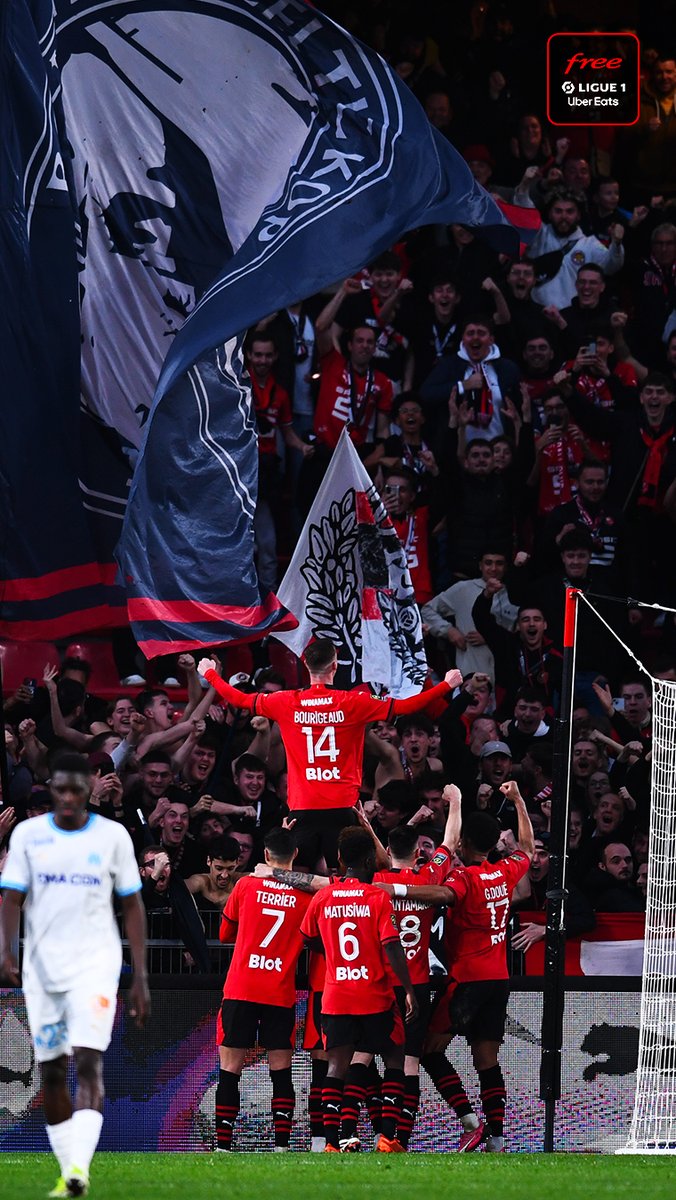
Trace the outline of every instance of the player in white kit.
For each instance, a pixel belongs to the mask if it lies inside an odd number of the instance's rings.
[[[121,943],[113,908],[113,892],[120,900],[135,973],[129,995],[129,1012],[141,1026],[150,1012],[145,962],[145,910],[140,898],[141,882],[130,837],[122,826],[86,810],[92,786],[89,766],[83,755],[68,753],[56,759],[50,783],[54,812],[21,822],[13,831],[0,885],[4,891],[0,912],[0,975],[11,987],[23,986],[29,1023],[41,1072],[48,1137],[62,1172],[51,1197],[83,1196],[88,1191],[89,1169],[101,1132],[103,1097],[102,1055],[111,1039],[122,958]],[[24,915],[24,948],[21,984],[16,954],[21,910]],[[76,1092],[73,1104],[67,1085],[68,1057],[75,1058]]]

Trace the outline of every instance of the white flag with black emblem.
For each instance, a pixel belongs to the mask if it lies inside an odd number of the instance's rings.
[[[385,688],[394,697],[404,697],[420,692],[427,673],[420,616],[403,547],[373,483],[360,460],[349,435],[343,431],[277,594],[280,601],[299,621],[298,628],[288,633],[272,633],[299,656],[313,638],[329,638],[337,646],[339,662],[337,686],[348,687],[366,681],[374,688]]]

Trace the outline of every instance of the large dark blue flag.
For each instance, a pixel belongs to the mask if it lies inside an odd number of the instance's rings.
[[[79,407],[80,325],[78,307],[75,200],[67,178],[70,164],[61,107],[52,0],[14,0],[0,7],[0,296],[0,368],[2,372],[2,401],[0,405],[0,475],[2,539],[0,553],[0,636],[15,639],[53,639],[124,620],[124,594],[114,586],[116,567],[111,553],[121,530],[123,507],[100,513],[107,482],[103,464],[108,452],[95,425],[88,430],[89,448],[102,453],[96,483],[88,493],[78,485],[83,461]]]
[[[474,182],[465,163],[430,127],[416,101],[380,59],[299,0],[58,0],[20,0],[2,7],[0,30],[4,60],[15,64],[4,79],[3,150],[13,190],[4,185],[2,267],[15,353],[2,361],[8,384],[25,406],[14,427],[13,459],[2,480],[15,516],[5,609],[19,634],[63,635],[110,620],[111,548],[128,508],[119,553],[134,628],[147,653],[258,635],[289,620],[276,598],[259,594],[253,563],[252,516],[256,500],[256,439],[234,336],[262,316],[352,272],[414,225],[456,220],[508,234],[492,201]],[[77,297],[80,315],[80,386],[85,438],[77,429]]]
[[[361,267],[408,229],[427,223],[456,221],[489,229],[503,249],[514,249],[518,241],[485,191],[476,184],[464,160],[432,128],[415,98],[378,56],[300,0],[279,0],[271,4],[247,0],[218,8],[246,49],[236,77],[249,79],[248,125],[240,143],[225,129],[229,165],[245,185],[262,170],[266,187],[240,196],[239,225],[229,225],[234,254],[188,316],[165,361],[134,480],[118,557],[125,573],[130,615],[146,653],[158,653],[168,636],[189,647],[235,634],[237,621],[249,627],[239,632],[249,637],[277,622],[282,613],[249,607],[244,623],[239,616],[253,580],[252,507],[255,502],[255,438],[244,398],[233,384],[234,342],[219,357],[230,364],[230,399],[218,359],[201,357],[265,315],[310,294]],[[231,553],[244,537],[249,552],[238,557],[249,569],[233,576]],[[271,173],[264,140],[271,130],[281,159]],[[181,441],[185,453],[167,456],[169,430],[172,446]],[[204,382],[219,375],[219,396]],[[237,446],[238,479],[233,478],[232,456]],[[208,412],[210,437],[201,436]],[[256,214],[256,202],[267,201]]]

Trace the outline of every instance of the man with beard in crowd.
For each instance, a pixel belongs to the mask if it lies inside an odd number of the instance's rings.
[[[592,868],[585,878],[583,884],[585,892],[593,905],[596,912],[643,912],[645,908],[645,901],[641,891],[633,885],[635,866],[630,848],[613,833],[607,837],[595,839],[595,847],[598,857],[598,865]]]
[[[622,268],[624,261],[623,238],[625,229],[618,223],[609,230],[611,241],[608,247],[593,236],[585,236],[580,226],[582,202],[578,194],[562,188],[551,193],[544,210],[545,219],[529,250],[529,258],[534,264],[538,281],[533,291],[533,299],[544,306],[554,305],[560,310],[570,305],[574,296],[577,271],[582,264],[593,262],[601,266],[606,276],[614,274]]]

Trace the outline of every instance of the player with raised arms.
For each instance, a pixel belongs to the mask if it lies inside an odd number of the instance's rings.
[[[429,955],[432,927],[437,915],[433,909],[412,897],[394,896],[393,906],[419,1010],[417,1018],[405,1026],[404,1092],[398,1139],[406,1149],[414,1127],[420,1101],[419,1064],[428,1028],[431,1008],[431,991],[429,967]],[[443,885],[451,873],[461,825],[461,794],[457,786],[450,784],[444,788],[443,799],[448,805],[448,814],[442,841],[429,862],[417,868],[418,827],[404,824],[392,830],[388,838],[388,848],[391,864],[389,868],[375,872],[374,882],[389,882],[394,884]],[[394,988],[401,1008],[403,1001],[400,988]],[[348,1082],[352,1082],[356,1064],[352,1066]]]
[[[429,1022],[431,1003],[431,991],[429,973],[429,952],[432,926],[437,916],[435,908],[414,898],[401,899],[394,896],[393,905],[418,1006],[417,1018],[405,1024],[404,1093],[397,1138],[406,1150],[414,1126],[420,1101],[419,1062]],[[430,861],[417,868],[418,826],[400,825],[390,832],[387,854],[379,842],[362,810],[358,807],[359,819],[373,841],[377,868],[372,882],[405,883],[442,885],[450,875],[461,828],[461,793],[454,784],[445,786],[443,796],[449,808],[442,840]],[[346,1152],[356,1151],[361,1148],[357,1130],[360,1106],[364,1104],[372,1084],[373,1072],[373,1055],[356,1051],[347,1075],[343,1092],[341,1151]],[[270,876],[316,894],[335,881],[327,876],[274,869],[259,863],[254,872],[260,878]],[[316,1049],[317,1015],[313,1009],[321,1002],[322,974],[320,987],[311,985],[306,1022],[315,1039],[304,1048]],[[405,1010],[405,996],[394,973],[387,968],[403,1016]],[[318,979],[320,972],[311,966],[311,975]],[[311,960],[321,957],[313,954]]]
[[[270,694],[241,692],[220,678],[215,660],[206,658],[200,661],[198,670],[229,704],[278,722],[287,757],[288,775],[288,806],[297,822],[298,861],[311,869],[323,856],[330,867],[336,866],[338,834],[347,826],[356,824],[356,816],[350,811],[357,803],[361,781],[365,727],[371,721],[386,720],[423,709],[462,683],[461,672],[451,669],[439,685],[406,699],[380,698],[362,692],[336,689],[332,687],[338,664],[336,646],[328,639],[317,639],[305,649],[304,658],[310,677],[310,686],[306,689],[278,691]]]
[[[111,1039],[122,959],[121,943],[112,902],[114,893],[120,900],[134,970],[128,1005],[130,1014],[142,1027],[150,1011],[145,962],[145,911],[140,898],[141,881],[130,836],[119,824],[86,810],[93,784],[87,760],[78,753],[65,753],[55,760],[50,785],[54,811],[19,823],[13,832],[2,876],[3,901],[0,910],[0,975],[10,987],[23,986],[29,1025],[40,1070],[48,1138],[62,1173],[50,1196],[60,1198],[86,1195],[88,1189],[89,1167],[100,1138],[104,1092],[101,1058]],[[24,917],[23,973],[20,981],[16,950],[22,909]],[[73,1105],[66,1081],[69,1056],[75,1060],[76,1090]]]
[[[503,829],[488,813],[472,812],[463,822],[458,851],[463,866],[453,872],[444,887],[380,883],[390,895],[400,895],[451,906],[453,911],[447,932],[449,986],[435,1004],[422,1062],[443,1097],[453,1106],[460,1119],[469,1118],[459,1149],[466,1151],[478,1148],[485,1136],[485,1150],[504,1152],[503,1128],[506,1093],[498,1056],[504,1033],[509,992],[509,975],[506,956],[506,934],[513,890],[528,870],[534,851],[534,835],[527,808],[515,781],[501,785],[501,790],[517,811],[519,849],[494,863],[487,856],[495,849]],[[446,1057],[445,1049],[456,1034],[467,1038],[479,1079],[485,1125],[477,1121],[460,1079]]]

